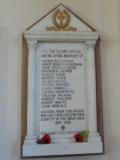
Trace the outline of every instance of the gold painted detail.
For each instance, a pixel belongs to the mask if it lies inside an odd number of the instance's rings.
[[[64,9],[62,12],[60,9],[58,9],[53,13],[52,18],[52,19],[54,26],[46,27],[46,30],[49,31],[77,31],[77,28],[72,26],[68,26],[70,25],[71,18],[70,15],[67,11],[67,10]]]

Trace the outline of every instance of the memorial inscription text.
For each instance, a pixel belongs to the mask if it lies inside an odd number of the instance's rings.
[[[40,95],[39,100],[40,114],[40,131],[41,133],[48,132],[52,133],[59,132],[73,132],[81,129],[85,129],[85,98],[84,75],[84,47],[82,44],[66,43],[40,43],[38,51],[39,65],[39,71],[40,89],[39,87]]]

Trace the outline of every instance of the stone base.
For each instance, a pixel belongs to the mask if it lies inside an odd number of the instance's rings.
[[[29,145],[36,144],[36,136],[26,136],[24,141],[24,145]]]
[[[94,133],[96,134],[89,134],[88,141],[92,143],[93,142],[101,142],[101,135],[100,137],[99,133]]]
[[[70,143],[75,142],[75,140],[73,136],[74,135],[68,134],[61,135],[63,134],[59,135],[53,135],[51,136],[52,142],[53,143]]]
[[[57,143],[53,144],[54,143],[50,144],[41,144],[43,145],[36,144],[30,145],[24,144],[23,147],[22,155],[23,157],[27,157],[44,156],[49,156],[66,155],[77,155],[82,154],[80,155],[87,154],[92,154],[103,153],[103,146],[102,142],[84,142],[82,143],[65,143],[55,144]]]

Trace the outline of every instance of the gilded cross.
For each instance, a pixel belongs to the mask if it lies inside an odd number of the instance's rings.
[[[64,13],[61,12],[57,17],[60,21],[60,25],[62,26],[63,24],[63,20],[67,17],[65,17]]]

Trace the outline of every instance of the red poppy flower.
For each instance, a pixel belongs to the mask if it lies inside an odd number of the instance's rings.
[[[78,142],[83,142],[84,141],[84,137],[79,133],[78,133],[74,135],[74,137],[77,143]]]
[[[37,143],[40,144],[50,144],[51,142],[51,138],[49,134],[45,134],[42,138],[37,140]]]

